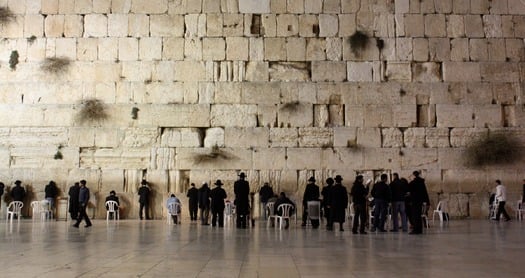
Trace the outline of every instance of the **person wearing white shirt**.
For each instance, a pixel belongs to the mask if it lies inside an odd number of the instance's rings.
[[[511,219],[505,209],[506,197],[506,186],[502,185],[500,180],[496,180],[496,185],[497,183],[496,190],[496,195],[495,197],[498,202],[498,208],[495,220],[499,222],[499,218],[502,213],[505,218],[505,221],[510,221]]]

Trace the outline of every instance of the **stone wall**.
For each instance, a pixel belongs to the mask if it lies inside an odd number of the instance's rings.
[[[155,217],[161,217],[163,203],[169,191],[183,197],[190,182],[200,183],[223,179],[231,199],[233,182],[239,171],[245,171],[254,191],[268,180],[277,191],[286,191],[299,202],[307,179],[311,174],[319,180],[341,173],[348,188],[357,172],[372,177],[384,172],[408,177],[413,170],[422,170],[434,204],[440,199],[448,199],[452,216],[482,217],[488,213],[488,196],[497,177],[508,186],[510,205],[519,198],[524,159],[511,165],[492,166],[477,169],[466,166],[463,153],[473,138],[502,131],[516,135],[524,141],[525,123],[524,91],[525,71],[525,1],[515,0],[148,0],[0,0],[0,5],[11,13],[0,26],[0,132],[0,179],[7,185],[20,178],[33,193],[32,198],[42,199],[44,184],[54,179],[65,193],[74,180],[85,179],[97,197],[95,204],[102,209],[102,200],[112,188],[124,200],[127,217],[137,217],[137,187],[142,177],[149,180],[155,193]],[[96,121],[81,121],[81,103],[89,98],[103,101],[108,118]],[[54,71],[44,68],[51,58],[62,58],[71,63]],[[351,44],[357,31],[365,35],[358,42],[362,47]]]

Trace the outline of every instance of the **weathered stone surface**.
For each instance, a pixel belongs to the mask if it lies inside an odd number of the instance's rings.
[[[239,0],[239,11],[242,13],[253,13],[257,14],[268,13],[270,12],[270,0],[261,0],[263,1],[255,0]]]
[[[232,170],[243,169],[252,165],[252,151],[248,149],[234,148],[219,148],[221,155],[211,158],[201,159],[203,154],[204,155],[208,156],[212,150],[209,148],[177,148],[177,154],[176,169],[188,169],[197,170],[201,169],[214,170]]]
[[[425,144],[426,147],[435,148],[446,148],[450,147],[449,129],[447,128],[430,128],[426,129],[426,139]]]
[[[260,148],[254,149],[253,156],[253,168],[256,169],[266,170],[277,169],[284,169],[286,166],[286,148]]]
[[[426,143],[426,142],[425,138],[426,134],[425,128],[410,128],[404,131],[404,145],[408,148],[420,148],[425,147]]]
[[[343,81],[347,78],[346,67],[346,63],[342,62],[312,62],[312,81]]]
[[[453,128],[450,132],[450,142],[452,147],[467,147],[469,144],[478,139],[488,135],[488,129],[482,128]]]
[[[279,126],[286,127],[308,127],[313,125],[313,106],[312,104],[297,102],[291,102],[280,105],[277,116]]]
[[[333,131],[329,128],[321,128],[314,127],[310,128],[298,128],[299,142],[299,147],[314,147],[318,146],[325,147],[331,147],[333,139]]]
[[[322,149],[318,148],[287,148],[286,156],[286,168],[292,170],[315,169],[319,169],[321,165],[321,161],[319,158],[321,157]]]
[[[298,130],[295,128],[270,128],[269,140],[271,148],[272,147],[297,147],[298,145],[298,141],[299,137]]]
[[[271,63],[269,71],[270,77],[270,81],[308,81],[310,78],[310,74],[308,64],[304,63]]]
[[[363,151],[363,157],[364,157],[362,169],[375,169],[379,170],[388,169],[401,169],[401,158],[398,149],[394,148],[365,148]]]
[[[257,122],[257,105],[226,105],[218,104],[211,106],[210,119],[210,124],[213,126],[221,126],[228,127],[232,126],[243,127],[255,127]]]
[[[481,71],[479,63],[463,62],[443,62],[443,80],[447,82],[455,82],[476,81],[481,81]]]
[[[382,147],[385,148],[403,147],[403,134],[401,130],[397,128],[383,128],[381,129],[382,141]]]
[[[469,105],[460,105],[462,106],[441,104],[436,106],[437,127],[474,127],[474,114],[473,107]]]

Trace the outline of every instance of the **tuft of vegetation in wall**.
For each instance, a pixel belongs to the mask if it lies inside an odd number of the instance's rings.
[[[19,62],[19,54],[17,50],[13,50],[15,51],[12,51],[10,56],[9,63],[10,69],[14,71],[15,69],[16,71],[16,67]]]
[[[80,123],[88,123],[99,122],[107,119],[109,116],[106,105],[100,100],[96,99],[87,99],[82,101],[80,105],[81,106],[77,116],[77,121]]]
[[[15,20],[16,18],[15,16],[9,8],[5,7],[0,7],[0,25],[4,25],[9,23]]]
[[[133,107],[131,111],[131,118],[134,120],[138,119],[138,113],[140,110],[139,108],[135,107]]]
[[[197,153],[193,155],[193,160],[196,164],[209,163],[224,161],[233,160],[237,159],[237,157],[223,150],[216,145],[215,144],[208,152],[204,153]]]
[[[354,55],[359,56],[362,51],[365,50],[369,43],[369,36],[365,33],[360,31],[356,31],[351,37],[350,35],[349,41],[351,48],[351,49],[354,54]]]
[[[63,57],[57,57],[55,58],[46,58],[41,66],[41,69],[45,72],[53,74],[59,74],[67,72],[68,69],[71,64],[71,60],[69,58]]]
[[[36,36],[33,35],[28,38],[27,39],[28,44],[31,45],[36,41]]]
[[[495,134],[491,134],[485,137],[472,141],[470,145],[466,148],[465,156],[467,164],[476,167],[504,164],[510,164],[520,159],[521,155],[521,145],[519,140],[512,135],[501,133],[497,133]]]
[[[296,112],[300,109],[301,103],[298,101],[292,101],[294,102],[290,102],[282,104],[280,108],[281,111],[292,112]]]
[[[54,159],[57,160],[62,160],[63,158],[63,154],[61,153],[62,145],[59,145],[57,149],[57,151],[54,156]]]

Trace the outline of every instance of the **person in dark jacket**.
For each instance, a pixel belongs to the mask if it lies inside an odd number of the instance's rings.
[[[70,214],[70,216],[72,220],[76,220],[78,218],[79,208],[79,194],[80,186],[78,182],[75,182],[73,186],[70,187],[68,192],[69,200],[69,208],[68,210]]]
[[[274,194],[272,187],[271,188],[268,182],[265,182],[263,186],[261,188],[259,192],[260,201],[261,205],[261,211],[263,215],[263,219],[265,220],[267,219],[266,210],[266,206],[268,202],[269,198],[271,198]]]
[[[396,173],[394,173],[392,182],[390,184],[390,188],[392,196],[392,202],[391,200],[392,208],[392,215],[393,227],[392,231],[397,232],[399,228],[399,216],[401,217],[402,229],[404,233],[408,231],[406,210],[405,209],[405,199],[408,193],[408,183],[404,182],[399,179],[399,175]]]
[[[105,203],[109,202],[107,201],[115,201],[117,205],[116,204],[115,210],[117,211],[119,210],[119,206],[120,204],[118,196],[116,196],[116,193],[113,189],[107,197],[106,196]],[[115,213],[110,212],[110,217],[116,218],[116,215],[111,215]],[[109,210],[109,206],[106,204],[106,209]]]
[[[15,188],[14,186],[11,190],[11,196],[14,202],[15,201],[20,201],[22,202],[26,195],[26,193],[25,189],[21,186],[21,182],[20,180],[16,180],[15,183]]]
[[[384,227],[386,220],[388,209],[388,205],[391,198],[391,194],[389,186],[387,184],[388,177],[385,173],[380,176],[380,181],[373,186],[371,193],[372,197],[374,197],[374,224],[371,230],[373,233],[376,229],[382,232],[386,232]]]
[[[198,189],[196,189],[195,184],[191,182],[191,187],[188,191],[187,194],[189,207],[190,219],[192,221],[197,221],[198,205]]]
[[[209,217],[210,205],[210,190],[207,183],[203,183],[203,184],[200,189],[199,187],[198,194],[198,200],[199,206],[201,213],[201,224],[204,225],[209,225],[208,221]]]
[[[308,180],[308,184],[306,186],[303,196],[302,205],[303,203],[303,208],[302,227],[305,227],[308,216],[307,203],[309,201],[318,201],[320,196],[319,191],[319,186],[316,185],[315,182],[316,181],[314,177],[310,177]],[[319,220],[317,219],[318,220],[311,219],[312,227],[314,228],[318,228],[319,224]]]
[[[80,183],[79,196],[79,201],[80,209],[78,217],[76,222],[73,226],[73,227],[78,228],[82,220],[85,220],[86,224],[85,226],[86,228],[92,226],[92,224],[86,212],[86,209],[90,198],[90,194],[89,190],[86,186],[86,181],[81,179]]]
[[[54,208],[55,202],[55,200],[58,194],[58,189],[55,182],[51,180],[45,188],[45,198],[48,202],[49,201],[51,209],[52,208]]]
[[[292,207],[289,213],[290,213],[290,218],[295,212],[295,204],[288,198],[284,192],[281,192],[274,204],[274,215],[277,215],[282,216],[283,212],[282,211],[282,207],[280,210],[279,207],[280,205],[285,204],[290,204],[293,206]],[[285,219],[286,221],[285,225],[285,229],[288,229],[289,225],[289,219]]]
[[[148,183],[146,180],[142,180],[141,185],[141,186],[138,191],[140,208],[139,211],[139,216],[142,221],[143,217],[143,211],[145,211],[145,216],[147,220],[150,220],[149,211],[149,202],[150,188],[148,187]]]
[[[418,171],[414,171],[413,174],[414,178],[409,184],[409,194],[411,202],[411,206],[413,223],[413,229],[409,234],[421,234],[423,226],[422,219],[422,211],[423,205],[429,205],[429,198],[424,179],[420,177],[420,173]]]
[[[250,195],[249,183],[245,179],[246,175],[242,171],[239,175],[239,179],[234,183],[235,202],[237,216],[236,223],[236,228],[243,228],[243,229],[247,228],[247,223],[250,211],[249,203],[249,193]]]
[[[217,186],[210,191],[211,202],[212,222],[212,227],[214,227],[218,224],[219,228],[224,226],[224,215],[225,203],[224,201],[227,197],[226,191],[221,187],[223,184],[221,180],[215,180],[217,181],[213,184]]]
[[[343,179],[339,174],[334,178],[335,184],[330,191],[331,211],[331,218],[332,222],[339,222],[339,231],[344,231],[343,227],[346,217],[345,213],[348,205],[348,194],[346,188],[341,183]],[[334,229],[331,226],[329,229],[330,230]]]
[[[2,197],[4,193],[5,187],[4,183],[0,182],[0,206],[1,208],[1,203]]]
[[[331,189],[333,188],[334,180],[335,179],[329,178],[326,181],[327,185],[322,189],[321,194],[323,196],[322,205],[324,213],[324,215],[327,221],[327,225],[326,226],[327,230],[331,230],[333,223],[332,221],[330,207],[331,209]]]
[[[362,234],[366,234],[365,229],[367,219],[366,212],[366,198],[369,192],[369,188],[364,186],[363,181],[363,175],[357,175],[351,190],[352,200],[354,208],[354,213],[352,230],[353,234],[357,234],[357,229]]]

